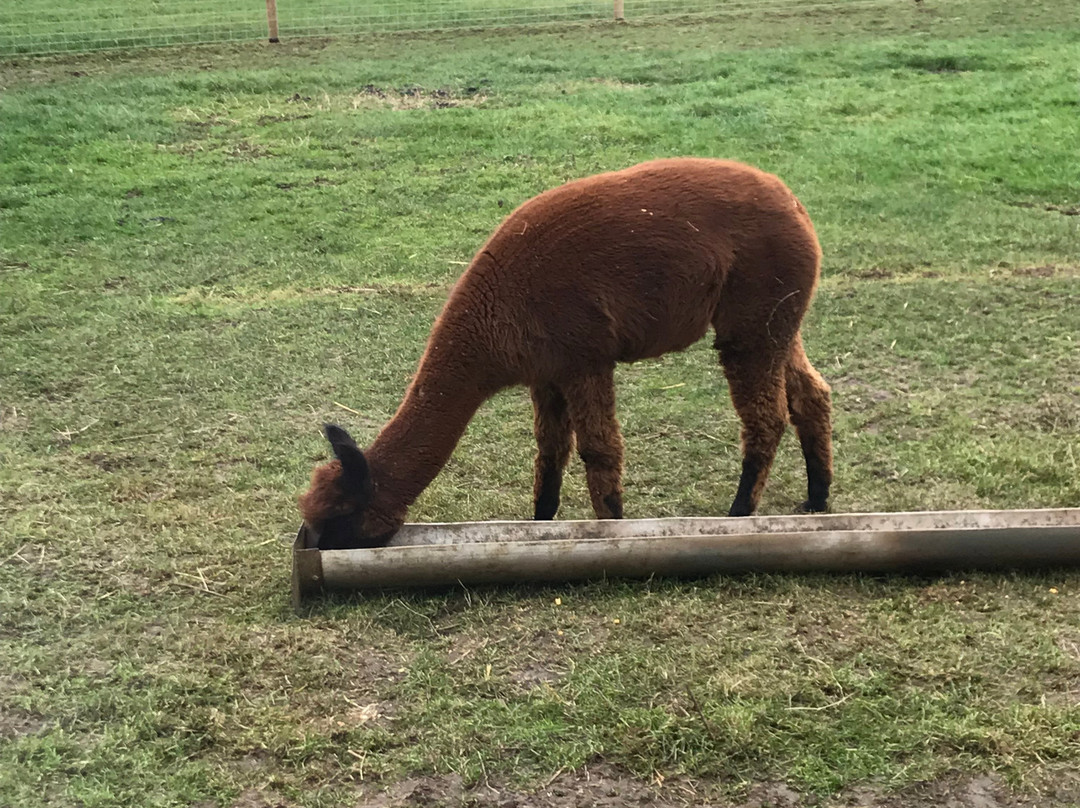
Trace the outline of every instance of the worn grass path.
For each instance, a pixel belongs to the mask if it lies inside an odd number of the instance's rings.
[[[1080,505],[1080,264],[1077,64],[1080,36],[1065,24],[1076,4],[975,2],[790,18],[748,14],[734,21],[379,39],[30,60],[0,65],[0,805],[179,806],[218,804],[356,805],[358,788],[378,788],[411,775],[451,775],[526,792],[591,767],[625,783],[665,782],[736,800],[756,783],[782,781],[809,800],[859,789],[909,805],[972,773],[1048,804],[1068,805],[1080,757],[1080,577],[1074,572],[922,578],[771,576],[499,589],[328,600],[295,617],[288,607],[286,544],[297,519],[293,500],[325,449],[316,427],[333,418],[368,440],[394,409],[449,285],[486,235],[518,201],[566,179],[670,153],[739,157],[781,174],[812,211],[826,252],[826,275],[805,331],[808,351],[835,389],[838,511]],[[703,343],[684,354],[619,370],[620,413],[627,439],[627,513],[637,516],[713,514],[727,506],[738,474],[737,426],[713,352]],[[532,417],[523,391],[506,392],[481,411],[448,467],[413,510],[415,520],[517,518],[529,513]],[[796,441],[786,439],[761,510],[784,514],[803,498]],[[573,467],[562,516],[589,516],[580,468]]]

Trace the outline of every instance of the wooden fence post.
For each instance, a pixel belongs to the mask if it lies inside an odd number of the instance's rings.
[[[266,0],[269,37],[269,42],[274,43],[279,43],[276,0]]]
[[[624,0],[614,0],[614,19],[617,21],[622,21],[625,19],[624,14]]]

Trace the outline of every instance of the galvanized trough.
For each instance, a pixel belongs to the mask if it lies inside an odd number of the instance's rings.
[[[718,573],[772,572],[890,572],[1062,567],[1080,565],[1080,508],[1001,511],[956,511],[716,518],[676,518],[602,521],[496,522],[405,525],[386,548],[321,551],[308,546],[314,540],[302,526],[293,547],[293,604],[325,590],[366,590],[502,583],[573,581],[609,577],[700,576]]]

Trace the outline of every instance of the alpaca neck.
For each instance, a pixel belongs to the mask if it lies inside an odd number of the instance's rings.
[[[470,367],[471,363],[440,349],[450,347],[433,340],[396,413],[365,452],[376,484],[375,499],[371,507],[372,530],[396,529],[404,519],[406,511],[444,467],[477,409],[503,385],[484,380],[485,374]]]

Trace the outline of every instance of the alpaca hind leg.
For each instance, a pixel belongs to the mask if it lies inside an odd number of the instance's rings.
[[[830,388],[807,358],[800,338],[796,337],[785,371],[787,405],[790,419],[797,432],[806,464],[808,497],[799,510],[806,512],[823,512],[827,510],[832,475],[831,406]]]
[[[534,520],[552,520],[559,509],[562,477],[573,446],[573,433],[565,397],[555,385],[542,384],[530,388],[534,409],[534,430],[538,448],[535,460],[534,493]]]
[[[603,373],[582,378],[562,386],[568,405],[570,418],[576,435],[578,452],[586,467],[586,476],[590,497],[596,516],[601,519],[623,518],[622,487],[623,440],[615,412],[614,368]]]
[[[740,356],[722,350],[721,357],[733,404],[742,422],[741,438],[743,461],[738,488],[729,512],[729,516],[747,516],[753,514],[757,507],[787,421],[786,403],[781,362],[772,362],[768,355]]]

